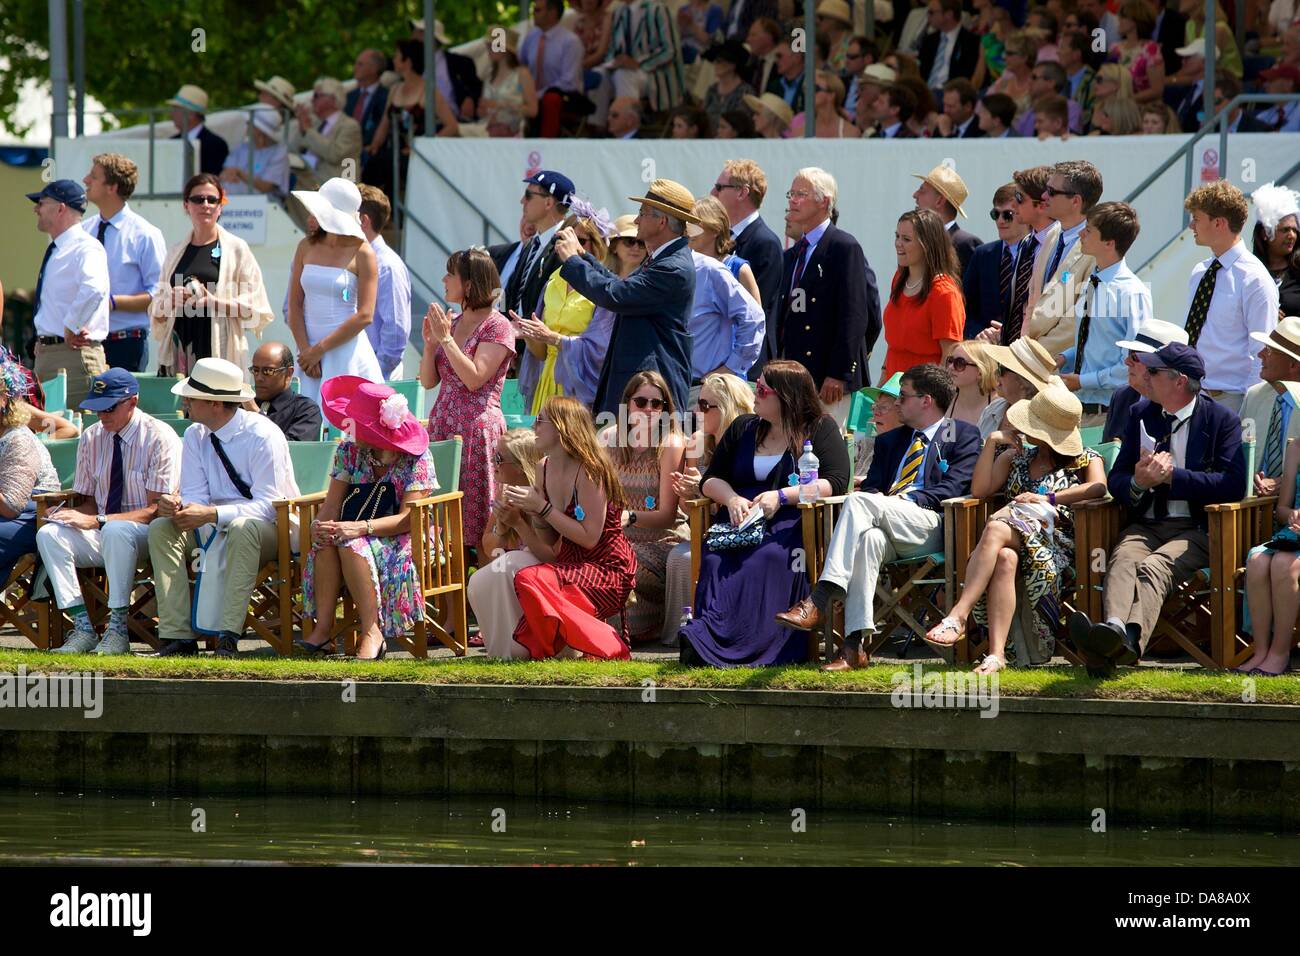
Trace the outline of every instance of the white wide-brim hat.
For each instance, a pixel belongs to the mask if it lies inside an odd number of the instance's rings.
[[[179,382],[171,389],[172,394],[186,398],[234,403],[241,403],[256,398],[253,389],[244,382],[242,370],[235,364],[223,359],[210,357],[197,360],[189,376]]]
[[[1270,333],[1250,332],[1250,338],[1286,354],[1295,360],[1300,361],[1300,317],[1294,316],[1284,316]]]
[[[1189,338],[1186,330],[1182,327],[1163,320],[1149,319],[1139,325],[1135,340],[1120,340],[1115,344],[1121,349],[1146,353],[1153,353],[1166,345],[1174,343],[1188,344]]]
[[[327,181],[316,191],[296,190],[292,193],[316,220],[321,229],[328,233],[353,237],[364,240],[365,236],[360,224],[359,213],[361,197],[358,187],[350,180],[340,177],[336,177]]]

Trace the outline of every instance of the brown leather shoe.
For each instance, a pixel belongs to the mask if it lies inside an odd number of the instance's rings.
[[[787,611],[776,614],[774,619],[779,623],[787,627],[802,631],[809,631],[821,625],[823,621],[823,615],[810,598],[805,598]]]
[[[844,650],[834,661],[822,666],[821,670],[826,672],[860,669],[865,667],[870,663],[870,658],[860,647],[855,651]]]

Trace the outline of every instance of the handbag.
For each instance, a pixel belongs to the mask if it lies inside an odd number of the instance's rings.
[[[713,551],[729,550],[753,547],[761,543],[765,530],[766,519],[760,517],[743,529],[739,529],[730,522],[711,526],[705,533],[704,539],[707,547]]]
[[[1300,538],[1285,528],[1264,544],[1263,548],[1274,551],[1285,552],[1293,552],[1300,551]]]
[[[342,504],[339,521],[371,521],[396,515],[398,510],[398,501],[395,487],[390,481],[352,484]]]

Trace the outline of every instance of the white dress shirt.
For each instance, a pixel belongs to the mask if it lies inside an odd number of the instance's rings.
[[[731,231],[733,239],[736,238],[756,220],[760,217],[760,213],[757,209],[733,226],[732,225]]]
[[[119,296],[151,292],[158,286],[166,254],[166,245],[160,229],[125,205],[108,222],[103,244],[107,255],[111,296]],[[149,317],[146,311],[130,312],[119,309],[110,309],[109,330],[116,331],[149,327]],[[83,220],[82,227],[96,242],[103,215],[95,215]]]
[[[229,477],[210,438],[211,430],[197,422],[187,430],[183,439],[180,490],[181,502],[215,506],[217,511],[216,527],[224,531],[235,518],[248,517],[275,523],[274,500],[299,497],[286,437],[277,425],[265,416],[248,412],[240,408],[229,422],[215,433],[236,472],[249,486],[253,498],[244,498]]]
[[[1218,272],[1206,319],[1196,347],[1205,364],[1206,376],[1202,383],[1204,388],[1243,394],[1260,379],[1259,347],[1250,337],[1250,332],[1258,332],[1266,336],[1276,327],[1279,307],[1278,286],[1262,262],[1248,252],[1241,239],[1218,259],[1222,266]],[[1197,265],[1190,274],[1188,290],[1188,310],[1203,275],[1213,259],[1207,259]]]
[[[53,240],[55,250],[45,264],[40,300],[36,305],[34,319],[37,335],[65,337],[67,328],[77,333],[84,329],[90,340],[102,342],[109,330],[109,298],[111,284],[107,257],[104,247],[83,229],[72,226]]]
[[[1197,404],[1196,398],[1174,414],[1176,420],[1172,426],[1175,430],[1172,435],[1169,451],[1173,459],[1175,468],[1185,469],[1188,442],[1191,429],[1190,420]],[[1190,506],[1185,499],[1175,499],[1171,497],[1167,503],[1167,518],[1186,518],[1191,516]],[[1145,513],[1146,520],[1155,520],[1155,507],[1153,502]]]

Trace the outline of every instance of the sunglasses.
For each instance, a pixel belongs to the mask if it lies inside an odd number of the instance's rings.
[[[498,452],[494,452],[490,459],[492,464],[495,468],[499,468],[508,460]]]
[[[1014,211],[1009,209],[1003,210],[992,209],[989,212],[990,219],[996,222],[1000,219],[1004,222],[1012,222],[1014,218]]]
[[[648,398],[641,396],[636,396],[631,399],[632,404],[638,409],[643,410],[649,408],[655,411],[659,411],[663,409],[665,403],[663,399],[658,399]]]
[[[288,370],[292,367],[291,364],[271,367],[253,366],[249,366],[248,370],[254,376],[272,376]]]
[[[712,191],[716,193],[726,189],[737,189],[742,188],[738,185],[734,184],[729,184],[715,183],[713,186]]]
[[[776,393],[775,390],[769,387],[765,384],[761,382],[755,382],[755,393],[757,398],[766,398]]]
[[[1049,199],[1057,195],[1072,196],[1076,196],[1080,194],[1076,191],[1057,189],[1048,185],[1044,187],[1044,198]]]
[[[188,203],[203,205],[204,204],[216,206],[222,202],[220,196],[200,195],[195,196],[187,197],[185,201]]]
[[[702,413],[706,413],[721,406],[715,403],[710,403],[701,398],[697,400],[697,408]]]
[[[963,372],[968,368],[973,367],[974,363],[964,358],[957,356],[949,356],[945,361],[945,365],[958,372]]]
[[[545,198],[550,194],[543,192],[526,189],[524,194],[525,198]]]
[[[1014,194],[1014,199],[1016,203],[1021,204],[1028,202],[1034,203],[1036,205],[1041,204],[1042,200],[1029,197],[1017,190]]]

